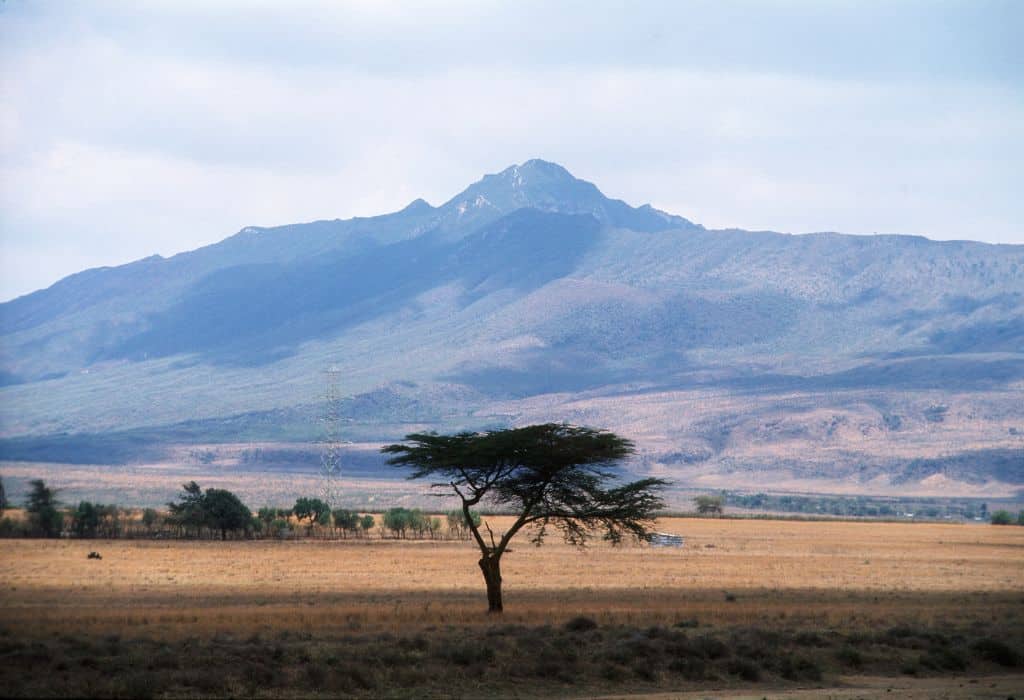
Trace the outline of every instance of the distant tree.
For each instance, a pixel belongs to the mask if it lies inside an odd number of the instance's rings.
[[[667,484],[661,479],[647,479],[619,484],[611,467],[633,452],[633,443],[610,432],[560,424],[547,424],[478,433],[467,432],[451,435],[424,433],[406,435],[406,443],[386,446],[382,451],[393,456],[388,463],[413,470],[409,478],[433,478],[435,487],[450,489],[460,498],[465,521],[481,553],[479,564],[487,589],[489,613],[499,613],[503,610],[500,562],[514,536],[527,525],[534,528],[532,541],[540,546],[549,527],[555,527],[570,544],[583,546],[596,528],[604,531],[604,538],[617,543],[624,533],[645,539],[656,510],[664,505],[657,492]],[[515,517],[511,527],[497,538],[485,522],[487,538],[471,517],[471,509],[484,501],[514,511]]]
[[[99,526],[100,516],[98,510],[95,505],[88,501],[81,501],[72,515],[72,531],[76,536],[86,538],[95,538]]]
[[[289,532],[289,521],[280,517],[273,520],[270,525],[270,531],[275,537],[282,538]]]
[[[348,533],[354,533],[358,531],[360,526],[360,519],[359,514],[351,510],[339,508],[333,511],[333,519],[335,527],[341,530],[346,537]]]
[[[421,538],[429,531],[430,527],[429,518],[419,509],[413,509],[409,511],[409,521],[408,525],[410,530],[416,534],[416,536]]]
[[[318,498],[300,497],[292,508],[292,512],[300,524],[303,520],[307,520],[307,536],[311,535],[314,525],[318,524],[327,525],[330,517],[330,508],[325,502]]]
[[[268,506],[261,507],[256,516],[261,525],[261,529],[265,537],[273,534],[273,530],[272,526],[273,522],[279,518],[279,509]]]
[[[151,533],[152,529],[159,519],[159,514],[154,508],[145,508],[142,515],[142,522],[146,529],[147,533]]]
[[[204,493],[195,480],[183,485],[183,490],[179,501],[168,503],[170,514],[169,520],[187,531],[193,527],[198,535],[204,527],[219,531],[222,540],[226,540],[228,531],[249,530],[252,524],[252,513],[234,493],[224,489],[208,488]]]
[[[466,525],[466,517],[461,509],[455,509],[450,511],[446,514],[448,529],[452,536],[461,539],[465,539],[470,537],[470,529]],[[469,515],[471,521],[478,529],[481,525],[481,517],[479,512],[475,510],[470,510]]]
[[[26,510],[29,515],[30,524],[34,530],[45,537],[59,537],[63,525],[63,516],[58,509],[59,502],[56,497],[57,490],[47,487],[43,480],[36,479],[29,482],[30,490],[26,503]]]
[[[198,537],[202,529],[206,524],[206,513],[203,507],[203,494],[201,488],[194,480],[182,486],[183,490],[178,501],[167,502],[170,513],[168,520],[178,527],[183,528],[187,534],[190,529],[193,529]]]
[[[222,540],[226,540],[228,531],[249,530],[252,524],[252,513],[234,493],[224,489],[208,488],[203,496],[202,507],[206,515],[205,521],[210,527],[220,530]]]
[[[8,503],[3,483],[2,476],[0,476],[0,514],[1,516],[8,507]]]
[[[411,528],[413,516],[411,511],[397,506],[386,511],[383,516],[383,527],[392,532],[396,537],[405,538],[407,531]]]
[[[440,517],[430,517],[428,523],[428,531],[432,540],[440,536],[442,525],[442,521]]]
[[[990,520],[993,525],[1011,525],[1015,521],[1012,515],[1009,511],[1003,510],[998,510],[991,513]]]
[[[1019,525],[1024,526],[1024,510],[1021,510],[1018,514],[1017,521],[1017,525]]]
[[[723,511],[724,500],[722,496],[701,495],[694,498],[694,503],[696,504],[698,513],[704,515],[720,515]]]
[[[121,535],[122,524],[121,511],[119,507],[113,504],[107,505],[97,504],[96,507],[99,518],[99,525],[98,536],[106,538],[115,538]]]
[[[361,517],[360,524],[361,530],[366,533],[369,533],[375,526],[376,522],[374,516],[370,514],[367,514]]]

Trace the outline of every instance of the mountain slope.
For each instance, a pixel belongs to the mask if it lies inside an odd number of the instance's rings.
[[[191,440],[286,439],[313,440],[326,367],[341,369],[345,391],[357,397],[402,395],[381,412],[375,399],[352,399],[353,438],[393,439],[411,424],[446,429],[554,419],[607,425],[644,439],[643,469],[741,483],[769,472],[809,478],[899,482],[907,468],[919,484],[954,463],[959,484],[1024,485],[1024,248],[903,236],[787,235],[768,232],[710,231],[679,217],[612,199],[555,164],[534,160],[482,179],[437,208],[418,200],[399,212],[377,217],[244,230],[220,243],[191,252],[75,274],[47,289],[0,305],[0,431],[0,457],[21,457],[64,432],[100,436],[115,431],[144,431],[150,446],[179,439],[185,423]]]

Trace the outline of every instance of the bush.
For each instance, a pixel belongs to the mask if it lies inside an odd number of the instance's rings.
[[[957,652],[949,649],[941,648],[934,648],[924,655],[921,656],[919,662],[921,666],[934,670],[957,671],[964,671],[967,667],[967,663],[963,656]]]
[[[803,657],[784,656],[781,661],[779,670],[782,677],[788,680],[803,680],[820,681],[822,677],[822,672],[819,666],[813,660]]]
[[[750,661],[741,659],[732,660],[728,665],[727,670],[730,674],[738,676],[744,681],[753,682],[760,680],[761,675],[761,671],[758,665]]]
[[[852,668],[859,669],[863,666],[863,656],[858,650],[850,646],[844,646],[837,651],[835,655],[838,661],[844,665]]]
[[[484,645],[480,645],[468,642],[454,644],[443,651],[443,656],[449,661],[461,666],[468,666],[480,663],[488,663],[494,660],[495,653],[492,647]]]
[[[991,523],[994,525],[1009,525],[1013,524],[1014,520],[1010,512],[1005,510],[999,510],[992,513],[990,517]]]
[[[17,529],[13,520],[8,517],[3,517],[0,521],[0,537],[14,537],[17,533]]]
[[[1014,667],[1022,664],[1021,656],[1015,650],[1005,643],[999,640],[990,638],[986,638],[975,642],[972,646],[973,650],[985,659],[1005,667]]]
[[[598,626],[597,622],[590,618],[583,616],[577,616],[565,623],[564,627],[567,631],[574,632],[585,632],[597,628]]]
[[[708,636],[694,639],[694,649],[703,657],[714,660],[729,656],[729,649],[723,642],[715,638]]]
[[[668,666],[669,671],[680,674],[689,681],[700,681],[708,678],[708,674],[707,663],[703,658],[678,658],[671,661]]]

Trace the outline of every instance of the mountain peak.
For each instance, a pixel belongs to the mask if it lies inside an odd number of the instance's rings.
[[[535,158],[526,161],[519,165],[512,165],[497,175],[516,182],[523,182],[529,177],[540,177],[546,181],[577,182],[583,182],[576,178],[564,167],[556,163]]]
[[[417,198],[411,202],[399,212],[403,214],[408,213],[412,214],[425,213],[433,210],[434,208],[422,198]]]
[[[620,200],[607,198],[593,183],[575,177],[564,167],[556,163],[535,158],[516,165],[512,165],[497,173],[487,175],[444,204],[441,209],[446,210],[453,221],[462,224],[497,218],[522,208],[529,208],[566,214],[584,214],[592,216],[604,225],[643,231],[654,231],[694,226],[690,221],[649,208],[634,208]]]

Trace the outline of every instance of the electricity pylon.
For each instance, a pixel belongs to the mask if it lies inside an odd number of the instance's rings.
[[[321,418],[322,428],[320,443],[321,472],[321,499],[333,509],[339,505],[342,447],[341,426],[342,422],[341,407],[340,381],[342,370],[336,366],[332,366],[325,371],[325,388],[323,413]]]

